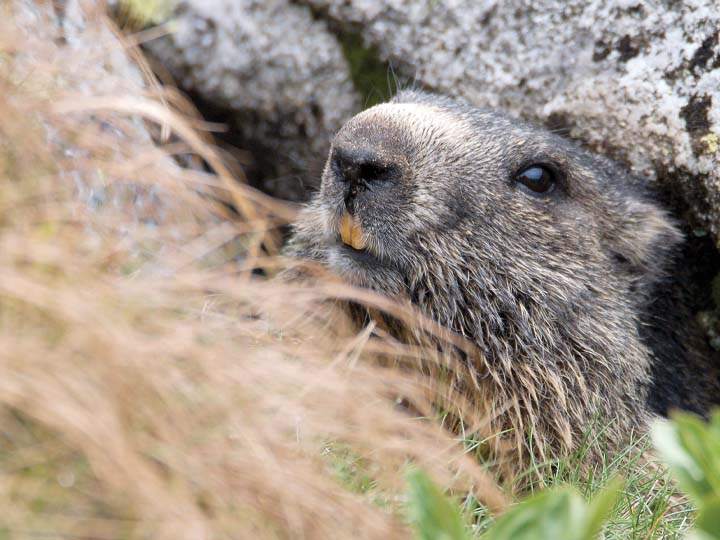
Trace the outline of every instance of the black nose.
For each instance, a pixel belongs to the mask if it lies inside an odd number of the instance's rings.
[[[344,187],[344,199],[347,210],[352,213],[354,210],[356,198],[364,191],[374,191],[384,184],[398,180],[400,173],[400,167],[393,162],[388,160],[373,150],[352,148],[333,148],[331,163],[335,177]]]

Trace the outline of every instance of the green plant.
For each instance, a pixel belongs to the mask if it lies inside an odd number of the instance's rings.
[[[623,483],[621,479],[617,478],[589,502],[573,487],[567,486],[552,490],[541,492],[528,498],[504,514],[488,532],[485,538],[491,540],[589,540],[597,538],[618,499],[618,495]]]
[[[502,515],[483,536],[483,540],[593,540],[597,537],[615,505],[623,482],[617,477],[588,503],[574,487],[567,486],[542,492],[526,499]],[[409,514],[418,540],[469,540],[470,535],[459,510],[433,483],[423,472],[415,470],[408,475],[409,489]]]
[[[697,509],[697,516],[694,530],[689,533],[687,538],[695,540],[720,540],[720,410],[716,410],[712,415],[710,421],[706,422],[694,415],[686,413],[675,413],[670,421],[658,421],[653,425],[652,434],[653,442],[684,492],[691,498]]]
[[[417,540],[468,540],[469,536],[467,532],[463,517],[458,507],[449,500],[424,472],[414,469],[407,476],[409,487],[409,502],[408,507],[410,520],[414,526]]]

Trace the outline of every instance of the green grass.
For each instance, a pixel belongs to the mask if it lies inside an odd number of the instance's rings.
[[[534,464],[527,474],[545,486],[524,498],[492,523],[485,513],[468,512],[468,504],[460,505],[450,499],[421,471],[413,470],[408,475],[408,517],[414,528],[416,540],[538,540],[653,539],[720,540],[720,409],[707,421],[691,414],[677,413],[669,420],[656,420],[651,432],[653,447],[665,466],[659,468],[647,460],[650,450],[647,436],[612,457],[602,454],[600,465],[590,470],[580,467],[589,445],[574,455],[551,464]],[[675,479],[684,497],[675,489]]]
[[[579,540],[595,538],[598,523],[603,523],[603,540],[679,540],[685,537],[694,519],[693,506],[682,498],[669,473],[663,468],[655,466],[644,459],[654,451],[648,435],[638,439],[613,456],[605,449],[598,464],[589,469],[585,466],[591,444],[603,444],[587,436],[588,443],[573,454],[563,459],[545,463],[535,462],[523,473],[513,480],[515,485],[523,487],[527,495],[517,498],[515,502],[525,501],[519,507],[520,516],[512,517],[514,511],[499,520],[502,534],[494,532],[498,525],[488,510],[471,495],[455,494],[450,503],[424,473],[411,468],[408,473],[408,502],[406,506],[407,519],[416,526],[416,540],[497,540],[531,538],[538,540]],[[347,448],[329,444],[327,452],[340,483],[352,492],[363,494],[376,504],[385,508],[400,508],[389,494],[383,492],[374,481],[362,461]],[[483,441],[466,439],[465,446],[491,469],[493,464],[482,453]],[[585,535],[562,537],[555,530],[588,531]],[[533,526],[538,526],[550,536],[539,536]],[[444,527],[453,532],[444,536],[437,531]],[[463,523],[463,535],[458,534],[458,522]]]
[[[679,539],[687,527],[690,511],[688,507],[677,507],[676,501],[677,491],[669,480],[668,474],[659,468],[650,466],[640,458],[649,452],[649,441],[646,437],[636,441],[618,454],[611,456],[607,452],[601,453],[601,462],[589,470],[582,470],[587,447],[564,459],[549,463],[537,463],[515,481],[523,484],[523,477],[529,482],[532,493],[543,493],[548,490],[571,488],[588,500],[598,496],[616,479],[622,479],[622,486],[619,493],[617,503],[608,514],[604,538],[608,540]],[[485,518],[481,512],[478,517]]]
[[[588,429],[585,444],[570,456],[546,462],[534,461],[525,471],[512,480],[512,485],[524,495],[516,497],[520,515],[512,518],[514,510],[497,522],[490,512],[473,495],[458,493],[449,501],[423,472],[410,468],[408,474],[408,495],[405,509],[408,521],[416,526],[416,540],[496,540],[532,538],[538,540],[579,540],[595,538],[600,523],[604,540],[680,540],[685,538],[695,520],[694,503],[686,500],[665,466],[658,466],[659,458],[647,459],[657,454],[649,436],[638,437],[620,452],[610,453],[602,438],[603,428],[594,426]],[[402,506],[374,482],[372,472],[349,448],[338,445],[328,445],[327,452],[339,482],[352,492],[363,494],[376,505],[402,511]],[[491,471],[494,464],[484,451],[486,441],[469,438],[463,439],[466,449]],[[600,460],[588,469],[589,453],[599,449]],[[575,536],[559,536],[556,530],[588,531]],[[463,523],[463,535],[458,534],[458,520]],[[548,532],[542,537],[532,526]],[[442,527],[454,532],[440,534]],[[499,523],[502,534],[494,532]],[[699,429],[697,419],[692,426]],[[531,531],[524,535],[524,527]]]

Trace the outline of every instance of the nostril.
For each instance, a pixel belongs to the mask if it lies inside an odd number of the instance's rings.
[[[362,163],[359,167],[359,178],[367,182],[385,181],[391,179],[393,175],[393,167],[389,165],[374,163]]]
[[[355,149],[351,150],[336,148],[333,153],[332,164],[333,169],[339,180],[353,186],[366,187],[375,182],[382,182],[395,179],[399,176],[399,168],[392,163],[388,163],[380,158],[375,152]]]

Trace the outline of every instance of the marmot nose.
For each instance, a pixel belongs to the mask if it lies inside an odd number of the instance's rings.
[[[379,152],[368,149],[335,147],[333,150],[331,162],[335,177],[344,186],[344,199],[347,210],[352,213],[354,209],[356,199],[363,191],[372,191],[387,182],[396,181],[400,175],[400,169],[397,164],[381,156]]]

